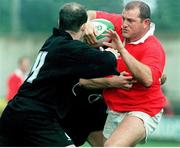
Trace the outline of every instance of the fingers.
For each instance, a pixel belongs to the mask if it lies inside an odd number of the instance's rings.
[[[92,34],[88,34],[84,35],[84,38],[87,43],[91,45],[93,45],[97,44],[97,42],[95,34],[94,33]]]
[[[123,45],[117,33],[115,32],[117,31],[110,30],[105,31],[107,32],[107,34],[103,34],[103,36],[105,36],[111,39],[111,43],[105,42],[103,42],[103,45],[116,49],[120,52],[121,50],[121,48],[122,50],[124,46]]]
[[[108,47],[112,48],[112,43],[107,42],[103,42],[103,45]]]
[[[133,84],[131,83],[126,84],[124,85],[124,89],[128,90],[132,88]]]
[[[129,73],[125,71],[124,71],[120,73],[120,76],[124,76],[126,80],[131,80],[132,81],[133,80],[133,76]]]
[[[131,75],[129,75],[131,74],[125,71],[124,71],[120,73],[119,78],[120,76],[122,80],[123,78],[123,83],[121,84],[123,84],[121,88],[127,90],[131,89],[136,82],[137,84],[137,80],[134,80],[133,76]]]
[[[129,83],[134,84],[139,82],[135,79],[134,78],[134,77],[130,75],[131,74],[125,71],[124,71],[119,74],[123,76],[124,76],[127,81],[129,81]]]
[[[97,44],[96,36],[96,32],[97,32],[96,28],[91,22],[87,22],[85,26],[84,35],[84,39],[88,44],[92,45]]]
[[[127,83],[123,85],[122,84],[121,89],[127,90],[130,90],[133,86],[133,84],[131,83]]]
[[[133,84],[137,83],[138,81],[133,79],[131,82]]]
[[[109,37],[113,39],[114,38],[119,38],[118,33],[117,35],[116,31],[110,30],[106,30],[106,33],[105,33],[101,35]]]
[[[131,74],[125,71],[123,71],[119,74],[126,76],[127,76]]]

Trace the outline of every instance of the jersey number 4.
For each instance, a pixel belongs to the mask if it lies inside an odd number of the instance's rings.
[[[35,62],[35,64],[34,64],[29,76],[27,80],[27,82],[32,83],[34,79],[36,79],[37,76],[40,70],[44,63],[46,56],[48,52],[44,51],[43,51],[39,52],[39,53]]]

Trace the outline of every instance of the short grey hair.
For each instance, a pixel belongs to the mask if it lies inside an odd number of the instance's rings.
[[[151,19],[151,12],[150,8],[145,2],[139,1],[132,1],[128,3],[127,3],[124,9],[126,10],[130,10],[135,8],[139,8],[140,12],[140,16],[138,16],[142,19],[147,19],[147,18]]]

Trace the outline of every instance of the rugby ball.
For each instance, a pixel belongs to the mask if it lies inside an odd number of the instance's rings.
[[[93,46],[95,47],[99,47],[103,45],[102,43],[106,41],[107,42],[111,41],[109,40],[111,39],[102,35],[106,33],[106,30],[114,30],[114,25],[109,20],[103,19],[94,19],[92,20],[91,21],[94,26],[95,26],[96,30],[96,34],[97,44]]]

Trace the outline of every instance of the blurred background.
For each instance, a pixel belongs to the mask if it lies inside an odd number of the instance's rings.
[[[71,0],[0,0],[0,112],[2,111],[7,102],[6,99],[8,80],[9,76],[18,66],[18,60],[23,56],[29,57],[30,65],[32,65],[36,57],[38,51],[44,42],[51,33],[53,27],[57,27],[57,23],[59,8],[65,3],[73,1]],[[180,146],[180,126],[180,68],[178,68],[180,63],[180,0],[176,1],[164,0],[142,0],[148,3],[152,11],[152,19],[156,26],[156,30],[155,34],[161,41],[165,49],[167,56],[167,61],[164,73],[167,75],[167,81],[162,87],[162,88],[168,99],[169,103],[165,111],[165,115],[162,120],[162,123],[151,139],[150,144],[160,139],[160,143],[157,142],[150,146]],[[130,0],[113,0],[109,1],[105,0],[73,0],[84,5],[88,8],[87,9],[102,10],[109,11],[107,12],[121,13],[123,6]]]

